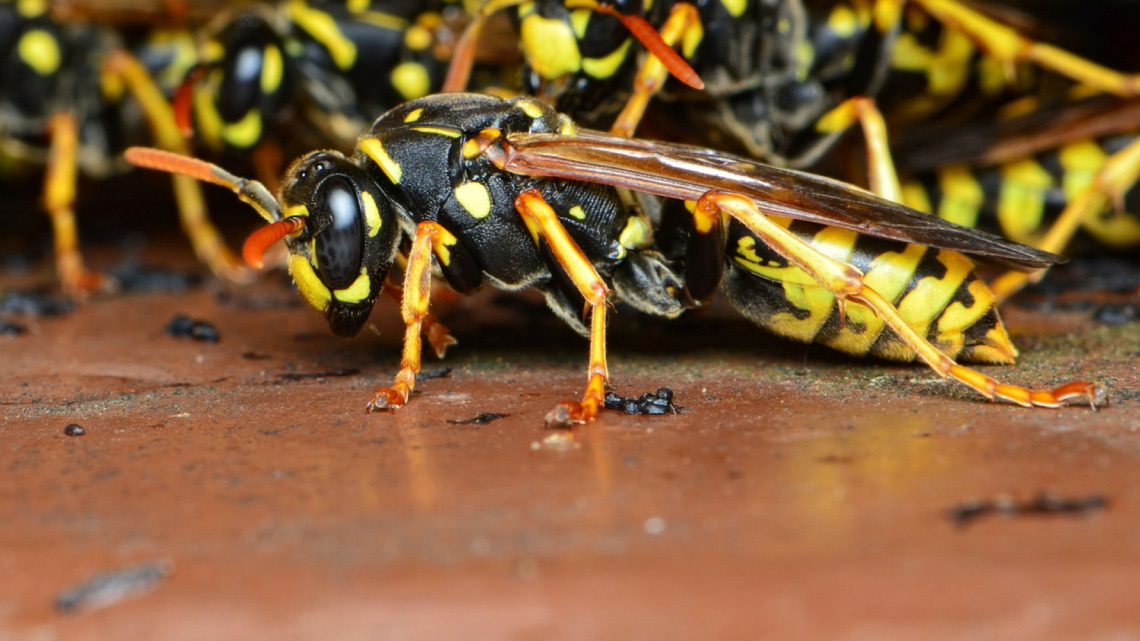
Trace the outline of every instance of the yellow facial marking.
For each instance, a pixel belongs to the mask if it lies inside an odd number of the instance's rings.
[[[358,147],[371,159],[375,162],[386,175],[393,184],[399,184],[402,177],[402,170],[399,164],[394,161],[387,153],[384,149],[382,144],[377,138],[364,138],[359,142]]]
[[[371,287],[370,278],[366,271],[362,269],[362,272],[354,282],[347,288],[336,290],[333,293],[336,299],[342,302],[353,304],[367,300],[371,292]]]
[[[306,217],[310,214],[306,206],[302,204],[296,204],[298,205],[293,205],[286,208],[283,213],[284,217],[302,216]]]
[[[38,74],[42,76],[49,76],[57,71],[62,60],[62,55],[57,41],[52,35],[45,31],[36,28],[25,33],[20,39],[17,45],[18,54],[21,60]]]
[[[422,115],[424,110],[422,107],[414,109],[405,116],[404,121],[406,123],[417,122]]]
[[[289,270],[298,288],[299,292],[310,306],[322,312],[327,310],[331,301],[331,293],[320,280],[312,266],[303,255],[290,255],[288,262]]]
[[[364,207],[365,222],[367,226],[369,237],[375,237],[379,232],[382,226],[382,219],[375,201],[371,193],[367,191],[361,191],[361,197]]]
[[[412,100],[427,95],[431,90],[431,79],[429,73],[422,65],[411,62],[405,62],[397,65],[392,69],[390,77],[391,82],[405,100]]]
[[[270,94],[277,90],[280,86],[284,70],[282,54],[279,48],[273,46],[265,47],[260,83],[263,93]]]
[[[470,215],[477,219],[483,219],[491,213],[491,202],[489,193],[486,187],[480,182],[470,181],[462,184],[455,188],[454,193],[456,199]]]

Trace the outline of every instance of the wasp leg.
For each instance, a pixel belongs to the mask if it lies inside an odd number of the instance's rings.
[[[1126,216],[1113,217],[1112,222],[1097,220],[1097,216],[1115,203],[1118,210],[1123,208],[1122,197],[1140,178],[1140,138],[1109,157],[1092,179],[1076,196],[1072,197],[1057,219],[1035,246],[1056,253],[1062,253],[1079,228],[1083,225],[1110,242],[1129,243],[1140,239],[1140,228],[1132,217]],[[1009,271],[995,279],[991,287],[998,301],[1002,302],[1028,284],[1038,282],[1045,274],[1047,270],[1040,270],[1030,273]],[[1097,229],[1098,224],[1105,229]]]
[[[117,285],[108,277],[88,270],[85,266],[79,247],[74,209],[78,164],[78,128],[74,115],[61,113],[50,118],[49,129],[51,139],[49,160],[44,183],[44,204],[53,226],[55,259],[62,288],[67,295],[82,297],[92,293],[113,291]]]
[[[406,327],[401,366],[391,387],[377,390],[374,397],[367,405],[367,411],[397,409],[406,404],[415,384],[415,378],[421,367],[422,333],[425,319],[429,314],[431,287],[431,269],[433,252],[449,239],[454,241],[454,237],[438,223],[427,221],[418,224],[408,257],[401,300],[401,315]]]
[[[801,269],[835,296],[841,312],[847,301],[859,303],[873,310],[921,360],[942,377],[950,377],[972,388],[987,398],[1005,401],[1027,407],[1055,408],[1084,401],[1093,407],[1104,402],[1106,395],[1104,389],[1090,382],[1071,382],[1051,390],[1033,390],[1020,386],[1002,383],[975,370],[959,365],[936,348],[904,319],[890,302],[864,282],[862,273],[854,267],[834,260],[822,254],[767,218],[752,199],[735,194],[709,191],[698,200],[694,216],[730,215],[741,222],[776,252]]]
[[[869,186],[871,191],[880,197],[897,202],[902,202],[902,190],[890,149],[885,121],[874,100],[868,97],[858,96],[848,99],[825,114],[818,120],[815,126],[818,131],[823,134],[839,133],[852,127],[857,123],[861,124],[867,149],[867,165],[869,173]]]
[[[445,357],[447,348],[458,343],[457,339],[451,335],[449,329],[441,322],[435,314],[427,313],[422,320],[422,333],[427,339],[437,357],[441,359]],[[402,301],[403,289],[399,286],[387,280],[384,285],[384,293],[397,302]]]
[[[459,92],[467,89],[471,74],[477,55],[480,38],[487,19],[497,12],[501,10],[522,4],[526,0],[487,0],[473,16],[453,49],[451,61],[440,92]]]
[[[610,133],[627,137],[631,137],[642,119],[651,99],[661,88],[671,72],[661,58],[662,52],[654,55],[647,56],[634,78],[633,93],[611,127]],[[683,55],[687,58],[692,56],[702,34],[699,13],[695,6],[685,1],[673,6],[669,16],[659,31],[660,38],[666,46],[664,50],[673,53],[671,48],[678,42],[682,43]]]
[[[582,402],[563,401],[546,415],[546,426],[553,428],[566,428],[593,420],[604,403],[604,389],[609,377],[606,361],[606,299],[610,290],[581,250],[558,220],[557,215],[537,190],[532,188],[521,193],[515,200],[515,207],[534,236],[545,240],[556,258],[585,299],[592,312],[588,381]]]
[[[173,189],[179,212],[182,228],[189,238],[197,256],[218,276],[235,282],[249,282],[254,274],[237,255],[230,251],[219,233],[209,220],[201,187],[195,179],[176,174],[172,179]],[[121,83],[131,94],[139,105],[150,126],[157,147],[185,155],[190,153],[189,146],[176,121],[173,110],[143,65],[126,51],[117,50],[109,54],[104,66],[104,74],[111,80]]]
[[[1004,66],[1007,75],[1012,79],[1014,66],[1019,62],[1032,62],[1096,89],[1120,96],[1133,96],[1140,92],[1140,76],[1121,73],[1082,58],[1062,49],[1026,38],[1010,27],[998,23],[985,16],[970,9],[957,0],[910,0],[942,23],[967,35],[984,51]],[[885,1],[894,6],[891,10],[896,10],[901,0],[880,0],[879,4]]]

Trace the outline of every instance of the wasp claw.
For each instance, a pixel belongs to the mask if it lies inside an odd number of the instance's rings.
[[[385,388],[377,391],[373,399],[369,401],[366,407],[366,412],[371,413],[376,411],[395,410],[403,406],[406,401],[396,390]]]
[[[545,427],[548,429],[571,429],[575,426],[585,423],[586,419],[583,416],[584,412],[581,404],[573,401],[568,401],[557,404],[557,406],[548,412],[545,418]]]

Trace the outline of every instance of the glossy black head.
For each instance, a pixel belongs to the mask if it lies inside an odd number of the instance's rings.
[[[400,234],[397,217],[384,193],[364,172],[339,153],[331,151],[317,151],[302,157],[290,169],[283,184],[280,199],[284,217],[299,217],[305,220],[303,231],[285,240],[290,253],[289,268],[303,297],[313,306],[325,314],[332,330],[338,335],[353,336],[362,328],[383,285],[396,251]]]

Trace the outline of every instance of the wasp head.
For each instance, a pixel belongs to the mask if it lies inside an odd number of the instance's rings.
[[[283,235],[290,254],[289,269],[302,295],[312,306],[325,314],[332,330],[340,336],[353,336],[362,328],[382,288],[395,255],[400,235],[396,216],[389,201],[371,178],[337,151],[316,151],[296,161],[286,175],[279,198],[282,209],[282,218],[264,229],[280,226],[269,237]]]

